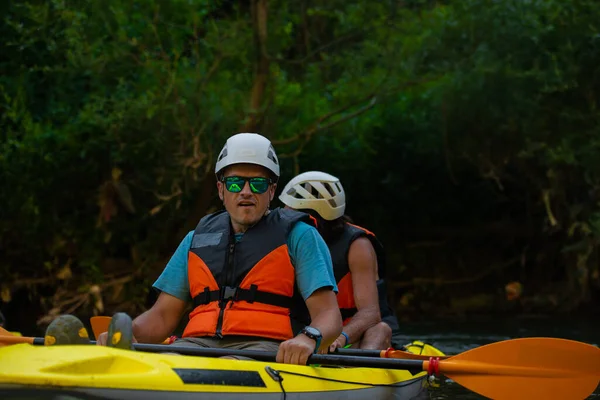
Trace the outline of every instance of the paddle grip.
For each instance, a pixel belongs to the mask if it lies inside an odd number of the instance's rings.
[[[370,350],[343,348],[338,348],[331,354],[335,354],[347,356],[380,357],[381,357],[381,351],[379,350]]]

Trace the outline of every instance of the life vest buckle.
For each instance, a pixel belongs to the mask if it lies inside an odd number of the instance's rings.
[[[221,288],[220,300],[221,302],[236,301],[238,298],[238,292],[237,287],[225,286]]]

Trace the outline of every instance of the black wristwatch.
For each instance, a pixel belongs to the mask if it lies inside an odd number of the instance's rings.
[[[312,339],[316,342],[314,353],[316,353],[319,349],[322,338],[322,336],[321,332],[317,329],[313,327],[309,326],[305,326],[299,333],[303,334]]]

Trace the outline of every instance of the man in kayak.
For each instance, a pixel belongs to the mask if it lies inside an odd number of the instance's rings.
[[[344,214],[346,203],[344,190],[338,178],[324,172],[312,171],[303,173],[293,178],[284,188],[279,198],[288,208],[309,213],[317,220],[317,228],[326,242],[332,255],[334,272],[339,291],[337,297],[343,320],[344,328],[341,334],[330,347],[330,351],[350,344],[361,349],[385,349],[390,347],[393,330],[397,333],[399,328],[398,321],[388,303],[383,279],[384,273],[383,247],[374,234],[365,229],[350,223],[350,219]]]
[[[341,332],[342,322],[335,295],[337,289],[328,248],[316,229],[308,214],[280,208],[269,210],[281,170],[275,151],[268,138],[252,133],[242,133],[230,137],[218,156],[215,168],[218,194],[226,210],[202,217],[195,230],[186,236],[153,286],[161,292],[151,308],[133,321],[133,333],[137,341],[145,343],[160,343],[175,330],[189,303],[194,305],[182,338],[175,341],[177,345],[277,351],[277,362],[306,364],[307,358],[321,347],[326,349]],[[301,326],[298,335],[291,322],[311,319],[311,325]],[[106,333],[97,342],[106,344]]]

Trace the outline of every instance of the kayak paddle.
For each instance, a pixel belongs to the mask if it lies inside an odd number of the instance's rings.
[[[326,355],[315,354],[309,357],[308,363],[313,364],[391,369],[425,370],[430,374],[443,374],[468,389],[487,397],[497,399],[526,399],[541,398],[549,400],[583,399],[589,396],[597,387],[600,382],[600,348],[591,345],[571,340],[550,338],[522,338],[498,342],[475,348],[446,359],[431,356],[428,361],[330,354]],[[187,355],[211,357],[232,356],[244,356],[260,361],[275,361],[277,353],[260,351],[213,348],[194,348],[172,345],[160,345],[134,343],[134,350],[148,352],[171,352]],[[0,344],[7,339],[11,341],[26,341],[35,344],[44,344],[43,338],[31,338],[0,336]]]
[[[428,355],[417,354],[406,351],[390,348],[386,350],[368,350],[360,349],[342,348],[338,348],[331,354],[335,354],[347,356],[355,356],[387,358],[402,359],[424,360],[428,360],[432,357]],[[445,355],[443,356],[435,356],[441,360],[453,357],[449,355]]]
[[[403,359],[394,359],[316,354],[309,357],[308,364],[315,364],[376,368],[422,370],[426,371],[430,374],[443,374],[470,390],[492,399],[544,399],[549,400],[584,399],[594,392],[600,382],[600,348],[591,345],[571,340],[548,338],[521,338],[498,342],[472,349],[447,359],[432,357],[426,361]],[[166,351],[189,355],[218,357],[239,355],[262,361],[275,361],[276,352],[204,348],[193,348],[170,345],[133,344],[136,350],[153,352]]]
[[[107,332],[112,317],[106,316],[95,316],[90,318],[90,322],[92,330],[96,339],[98,339],[99,335],[104,332]]]
[[[28,343],[38,345],[44,345],[44,339],[42,338],[26,337],[14,335],[14,334],[1,327],[0,328],[0,347],[7,345],[22,343]]]

